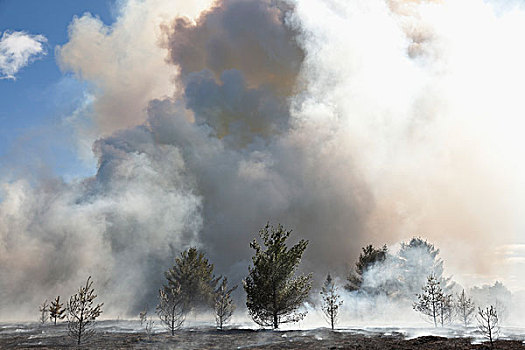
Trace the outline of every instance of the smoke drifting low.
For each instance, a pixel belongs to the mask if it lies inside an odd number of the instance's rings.
[[[296,231],[296,236],[310,240],[302,268],[323,275],[329,271],[343,275],[364,244],[394,243],[415,235],[423,235],[441,248],[444,259],[455,274],[484,274],[501,272],[503,262],[494,259],[492,246],[519,241],[513,235],[524,227],[516,209],[525,194],[518,178],[525,173],[519,157],[523,145],[518,132],[525,106],[515,88],[525,77],[519,35],[525,13],[518,9],[499,12],[493,5],[477,0],[451,4],[435,1],[314,1],[226,0],[177,10],[171,1],[124,1],[121,15],[110,29],[89,15],[72,20],[69,42],[58,49],[62,67],[93,84],[94,103],[89,117],[95,128],[78,127],[80,142],[96,139],[92,148],[99,165],[95,176],[67,183],[57,179],[45,179],[35,184],[22,179],[3,182],[0,210],[0,309],[5,316],[32,311],[44,297],[72,292],[87,275],[93,275],[109,313],[131,313],[155,302],[155,294],[174,255],[193,244],[206,251],[218,272],[237,282],[246,275],[251,254],[249,242],[266,221],[279,222]],[[89,57],[99,57],[95,66]]]

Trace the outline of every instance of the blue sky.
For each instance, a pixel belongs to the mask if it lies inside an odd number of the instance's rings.
[[[51,165],[49,171],[67,177],[85,175],[95,170],[78,159],[71,139],[72,131],[67,129],[62,121],[82,102],[85,86],[71,76],[60,71],[56,61],[54,52],[57,45],[63,45],[68,39],[68,26],[74,16],[80,16],[87,12],[99,17],[105,24],[111,24],[115,17],[115,0],[0,0],[0,33],[22,31],[32,35],[43,35],[48,41],[44,43],[46,55],[32,62],[17,72],[16,79],[0,79],[0,164],[4,170],[15,162],[31,160],[37,162],[39,158],[45,158],[45,163]]]

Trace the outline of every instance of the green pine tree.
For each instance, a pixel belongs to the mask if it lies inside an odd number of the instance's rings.
[[[360,290],[363,282],[363,275],[368,268],[379,262],[383,262],[386,258],[388,253],[388,249],[386,245],[381,248],[374,248],[372,244],[362,248],[362,252],[359,257],[355,265],[355,272],[350,273],[347,279],[349,283],[344,287],[349,291],[355,291]]]
[[[180,290],[184,312],[187,313],[196,307],[205,306],[213,307],[214,303],[215,289],[220,277],[216,278],[213,273],[214,267],[205,257],[204,253],[198,251],[196,248],[192,247],[181,253],[180,257],[176,257],[174,266],[164,273],[167,280],[165,291],[168,295],[171,290]]]
[[[262,326],[271,326],[275,329],[282,323],[296,322],[304,318],[306,314],[297,311],[303,304],[308,295],[311,288],[311,275],[305,275],[295,276],[295,272],[301,260],[302,255],[308,245],[308,241],[301,240],[289,250],[285,244],[292,231],[286,230],[280,223],[276,228],[267,223],[265,227],[259,231],[259,235],[263,242],[264,248],[254,239],[249,246],[255,250],[255,254],[252,258],[253,267],[249,267],[249,275],[243,282],[247,297],[246,304],[250,315],[256,323]]]

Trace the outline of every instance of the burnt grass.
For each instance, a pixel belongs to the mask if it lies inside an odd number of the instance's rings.
[[[173,337],[165,331],[150,335],[133,329],[106,327],[99,327],[96,334],[80,346],[76,346],[75,341],[67,335],[67,328],[64,323],[56,326],[49,324],[42,326],[35,324],[4,324],[0,329],[0,349],[63,349],[68,348],[91,349],[306,349],[358,349],[362,350],[375,349],[396,349],[400,350],[419,349],[439,350],[444,349],[490,349],[489,343],[477,344],[471,344],[472,339],[459,337],[451,338],[436,336],[424,336],[407,340],[401,333],[392,333],[388,335],[374,334],[362,334],[344,331],[332,331],[328,329],[299,330],[283,331],[238,329],[217,330],[212,328],[179,329]],[[494,349],[525,349],[524,345],[522,340],[497,340]]]

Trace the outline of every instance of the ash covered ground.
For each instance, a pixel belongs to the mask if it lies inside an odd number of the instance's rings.
[[[370,328],[346,328],[333,331],[325,328],[275,331],[260,329],[238,328],[228,328],[222,331],[206,326],[179,329],[174,337],[160,327],[156,328],[152,334],[147,334],[138,321],[102,321],[97,324],[97,333],[78,348],[85,349],[437,349],[482,349],[489,348],[474,327],[465,330],[450,328],[441,329],[427,328],[400,328],[392,327]],[[67,326],[64,322],[56,326],[51,324],[41,325],[34,323],[5,323],[0,325],[0,349],[51,349],[76,347],[75,343],[67,334]],[[525,330],[516,328],[503,328],[499,339],[495,345],[495,349],[525,349]]]

